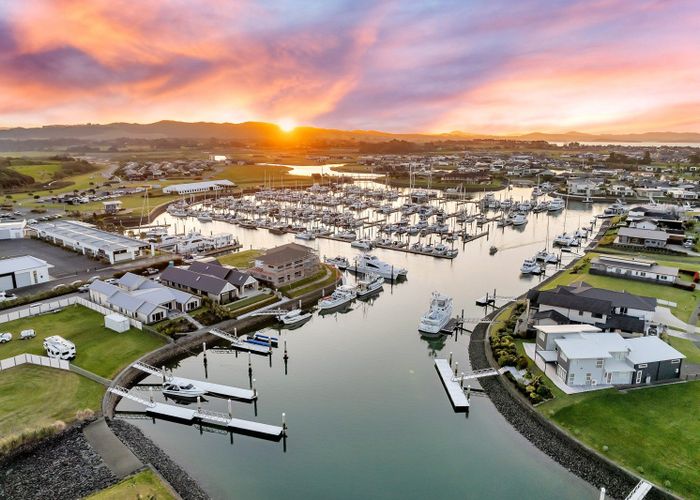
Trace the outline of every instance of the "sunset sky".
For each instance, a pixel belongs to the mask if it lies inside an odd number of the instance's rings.
[[[440,132],[456,130],[487,133],[550,132],[576,130],[591,132],[700,131],[700,4],[696,0],[476,1],[398,1],[326,0],[319,1],[55,0],[0,0],[0,126],[126,121],[143,123],[167,119],[190,121],[266,121],[348,129],[373,129],[403,132]]]

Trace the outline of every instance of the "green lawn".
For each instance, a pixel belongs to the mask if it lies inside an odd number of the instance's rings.
[[[223,256],[217,257],[217,260],[223,265],[233,266],[234,267],[244,269],[251,267],[251,263],[255,258],[263,253],[263,250],[254,249],[231,253]]]
[[[279,289],[292,298],[300,296],[315,290],[329,287],[333,285],[339,276],[337,272],[330,266],[323,264],[324,268],[323,270],[310,277],[295,283],[293,288]]]
[[[57,313],[51,313],[0,324],[0,331],[13,333],[14,340],[0,346],[0,359],[24,353],[45,355],[43,339],[52,335],[59,335],[75,343],[77,353],[74,364],[103,377],[111,378],[132,361],[164,344],[164,340],[154,335],[131,328],[128,332],[118,333],[104,327],[103,315],[79,305],[72,305]],[[20,331],[32,327],[36,332],[36,338],[29,340],[18,340]]]
[[[143,499],[156,500],[169,500],[175,498],[157,475],[150,469],[148,469],[126,478],[120,482],[108,488],[87,497],[90,500],[115,500],[128,499],[139,500]]]
[[[47,162],[46,164],[36,165],[21,165],[11,166],[10,168],[22,174],[32,176],[37,183],[43,183],[51,181],[55,173],[61,170],[61,166],[59,162],[51,163]]]
[[[578,273],[574,273],[572,269],[566,271],[544,285],[542,290],[548,290],[560,285],[568,285],[578,282],[583,281],[595,287],[618,291],[625,291],[637,295],[653,297],[677,303],[677,307],[671,309],[674,315],[686,323],[700,298],[700,290],[688,291],[670,286],[608,276],[592,275],[588,273],[589,265],[585,264]],[[597,254],[588,254],[593,257]]]
[[[700,498],[700,421],[697,417],[697,410],[700,400],[700,382],[691,382],[666,386],[648,388],[621,393],[615,390],[606,390],[567,397],[568,404],[555,407],[555,401],[541,405],[549,417],[576,437],[593,448],[638,474],[687,498]]]
[[[273,294],[261,294],[251,297],[250,297],[233,302],[227,305],[230,312],[233,316],[238,316],[275,302],[277,299]]]
[[[288,174],[291,168],[282,166],[272,165],[227,165],[217,171],[217,178],[222,178],[230,180],[234,182],[241,187],[245,187],[256,186],[267,182],[276,187],[281,186],[292,186],[296,184],[310,185],[312,181],[311,177],[297,176],[293,176]],[[254,161],[263,163],[267,162],[272,163],[287,163],[287,161],[281,158],[276,160],[272,158],[255,158]]]
[[[32,365],[23,365],[0,372],[0,448],[8,444],[8,441],[20,434],[47,427],[59,420],[68,423],[76,419],[76,411],[90,409],[95,412],[99,410],[104,389],[102,385],[71,372]]]
[[[693,342],[689,340],[676,337],[670,335],[668,338],[671,346],[678,350],[682,353],[688,358],[683,362],[698,364],[700,364],[700,348]]]

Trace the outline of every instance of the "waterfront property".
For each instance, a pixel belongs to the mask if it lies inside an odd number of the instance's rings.
[[[527,294],[532,306],[531,319],[535,325],[543,324],[583,323],[595,326],[603,330],[624,333],[648,333],[657,304],[656,298],[641,296],[599,288],[595,288],[584,282],[579,282],[569,286],[558,286],[551,290],[532,290]]]
[[[173,311],[189,312],[201,306],[201,299],[192,294],[165,286],[147,278],[130,273],[126,273],[116,284],[107,283],[101,280],[94,281],[89,288],[90,299],[94,302],[109,308],[119,313],[147,324],[151,324],[163,320]]]
[[[206,297],[219,304],[225,304],[243,296],[248,295],[258,289],[258,281],[248,274],[235,269],[225,267],[215,263],[194,262],[188,269],[176,267],[168,267],[160,275],[162,282],[168,286]]]
[[[657,337],[653,336],[625,339],[617,333],[606,333],[589,325],[536,326],[537,336],[534,355],[543,361],[554,365],[557,375],[567,386],[636,385],[679,379],[684,355]]]
[[[669,235],[666,231],[628,227],[623,227],[619,229],[615,242],[624,245],[638,246],[644,248],[664,248],[668,245]]]
[[[251,275],[260,281],[277,287],[293,283],[311,276],[321,271],[320,260],[317,253],[311,248],[294,243],[290,243],[273,248],[255,258],[254,267],[249,270]]]
[[[185,195],[209,192],[216,192],[235,187],[237,185],[229,180],[224,179],[222,180],[218,180],[179,184],[171,185],[163,188],[163,192],[167,194],[172,194]]]
[[[599,274],[634,280],[647,281],[659,284],[672,285],[678,280],[679,269],[674,267],[658,265],[655,261],[651,260],[610,255],[601,255],[591,261],[589,273],[594,274]]]
[[[0,291],[4,291],[45,282],[50,280],[49,269],[55,267],[41,259],[28,255],[4,259],[0,259]]]
[[[149,254],[153,255],[154,249],[151,243],[130,238],[122,235],[101,230],[90,224],[69,220],[59,220],[50,222],[44,222],[31,225],[30,228],[36,236],[57,245],[69,248],[73,250],[94,258],[107,261],[111,264],[128,260],[134,260]]]

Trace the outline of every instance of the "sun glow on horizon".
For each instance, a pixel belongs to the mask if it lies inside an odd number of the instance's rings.
[[[279,127],[283,132],[288,133],[292,132],[297,126],[296,122],[291,118],[283,118],[277,121],[278,128]]]

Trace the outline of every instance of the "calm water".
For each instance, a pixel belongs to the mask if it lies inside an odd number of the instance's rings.
[[[338,163],[318,165],[295,165],[275,163],[258,163],[258,165],[283,166],[288,167],[291,169],[288,173],[289,175],[302,176],[310,176],[314,174],[322,175],[351,177],[358,179],[368,179],[380,177],[380,175],[369,173],[354,173],[340,172],[333,170],[333,167],[340,167],[346,165],[343,163]]]
[[[408,269],[408,281],[386,289],[370,303],[356,301],[348,312],[317,316],[300,328],[277,332],[288,344],[290,358],[286,372],[280,351],[275,353],[270,364],[267,358],[253,357],[254,376],[260,396],[257,406],[234,403],[234,416],[280,425],[282,412],[286,412],[290,433],[285,445],[245,436],[215,434],[172,422],[143,420],[132,421],[194,476],[214,498],[270,499],[353,498],[421,499],[426,498],[517,498],[567,499],[597,498],[594,489],[542,454],[511,428],[485,396],[472,396],[470,416],[455,413],[433,367],[433,357],[447,357],[451,351],[462,368],[467,366],[468,335],[431,342],[420,337],[416,330],[419,317],[427,308],[431,290],[439,290],[454,297],[456,312],[463,308],[467,317],[480,317],[484,311],[474,305],[474,299],[496,288],[499,295],[514,296],[531,287],[539,278],[520,278],[519,269],[522,261],[544,246],[548,219],[550,240],[563,229],[565,214],[554,216],[532,214],[524,230],[498,229],[493,224],[491,236],[467,244],[454,262],[384,250],[374,251],[381,259]],[[183,360],[173,371],[182,376],[247,387],[247,355],[210,353],[206,372],[201,355]],[[202,224],[203,232],[233,231],[246,247],[269,247],[293,240],[293,235],[275,236],[264,230],[247,230],[221,222]],[[575,230],[580,219],[583,226],[604,207],[571,207],[568,212],[567,230]],[[308,243],[324,255],[355,255],[347,243],[319,240]],[[211,410],[226,411],[226,401],[212,398],[206,404]],[[517,199],[529,195],[529,189],[509,192]],[[501,250],[492,257],[487,252],[493,243]],[[127,402],[122,402],[120,409],[136,409]],[[188,228],[200,224],[195,220],[189,220]],[[166,213],[158,222],[171,221]]]

